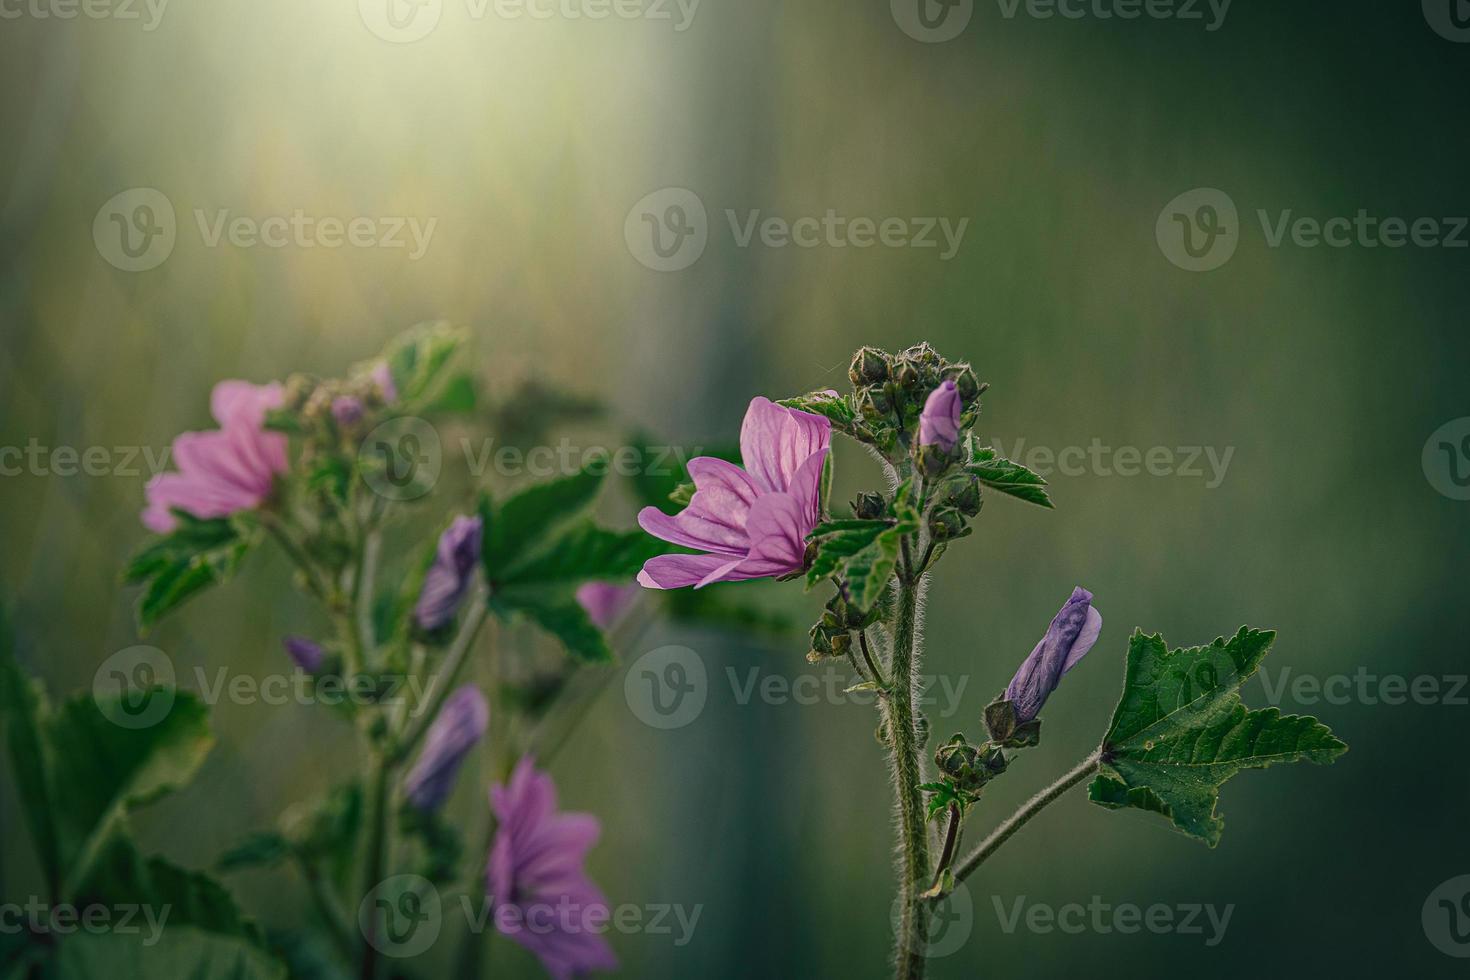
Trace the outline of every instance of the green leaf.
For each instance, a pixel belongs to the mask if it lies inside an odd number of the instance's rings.
[[[434,398],[419,409],[425,415],[466,415],[475,412],[478,402],[478,392],[474,377],[466,373],[460,373],[448,379]]]
[[[381,356],[387,363],[395,385],[400,405],[423,411],[424,404],[431,404],[433,397],[445,382],[447,366],[464,342],[464,333],[440,323],[422,325],[406,332],[394,340]]]
[[[847,398],[829,391],[818,390],[802,395],[778,401],[778,405],[828,418],[837,428],[846,431],[852,428],[857,418],[856,412]]]
[[[571,476],[527,487],[497,506],[487,497],[482,498],[481,513],[485,521],[482,555],[487,581],[497,581],[501,571],[519,560],[537,540],[544,540],[550,532],[574,518],[594,499],[604,480],[605,467],[587,467]]]
[[[14,658],[13,639],[4,611],[0,608],[0,717],[24,816],[38,855],[39,862],[48,882],[53,884],[59,881],[62,871],[53,817],[52,796],[46,772],[42,726],[49,710],[43,686],[23,672]]]
[[[123,580],[130,584],[144,583],[144,589],[137,608],[138,626],[145,632],[163,616],[203,590],[227,580],[233,575],[257,539],[257,534],[244,517],[201,520],[176,509],[177,528],[166,535],[152,539],[134,556],[123,572]]]
[[[252,833],[224,853],[216,862],[215,869],[222,874],[245,869],[274,867],[290,855],[290,844],[284,836],[274,830]]]
[[[898,521],[879,519],[871,520],[854,519],[829,522],[815,529],[811,536],[818,548],[806,575],[808,588],[836,574],[846,583],[848,600],[859,612],[865,612],[879,599],[893,575],[899,557],[903,536],[916,530],[916,524],[909,520]]]
[[[634,577],[647,559],[668,552],[667,544],[642,531],[617,532],[599,527],[590,518],[584,518],[550,541],[547,545],[496,571],[494,581],[496,587],[502,590],[528,586],[573,585],[592,580],[619,580]]]
[[[490,601],[492,609],[502,616],[522,614],[559,639],[573,658],[584,663],[612,663],[613,655],[601,630],[596,627],[572,595],[547,592],[522,591],[504,595],[492,595]]]
[[[1208,646],[1168,650],[1162,636],[1135,632],[1130,640],[1124,692],[1103,743],[1098,774],[1088,790],[1092,801],[1109,808],[1131,807],[1156,812],[1170,819],[1178,829],[1213,846],[1220,840],[1224,822],[1215,811],[1221,784],[1243,769],[1304,760],[1320,764],[1330,763],[1348,748],[1326,726],[1309,716],[1282,715],[1276,708],[1249,710],[1241,703],[1239,688],[1258,668],[1276,634],[1243,627],[1229,642],[1220,637]]]
[[[46,721],[44,733],[53,792],[53,818],[68,880],[77,885],[88,875],[89,867],[130,810],[144,805],[189,782],[214,744],[206,706],[189,692],[154,689],[154,696],[167,692],[174,698],[165,716],[145,728],[121,727],[110,719],[125,716],[119,695],[80,695],[69,700]]]
[[[1046,481],[1041,477],[1024,466],[997,456],[991,448],[976,449],[974,460],[966,468],[978,476],[983,486],[1044,507],[1054,508],[1045,489]]]

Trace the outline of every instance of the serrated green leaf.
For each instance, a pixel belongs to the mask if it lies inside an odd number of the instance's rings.
[[[123,572],[123,580],[131,584],[144,583],[144,588],[136,610],[139,627],[145,631],[163,616],[203,590],[227,580],[233,575],[258,538],[254,529],[245,517],[202,520],[175,510],[178,524],[174,531],[151,540],[134,556]]]
[[[463,415],[473,413],[476,409],[478,402],[478,392],[476,382],[472,374],[460,373],[449,378],[431,400],[425,403],[419,410],[423,415]]]
[[[976,452],[976,461],[971,462],[966,468],[979,478],[983,486],[1034,504],[1048,508],[1054,508],[1045,489],[1046,482],[1042,477],[1020,464],[996,456],[993,450],[983,449]]]
[[[284,836],[274,831],[261,831],[247,836],[220,856],[214,867],[219,873],[226,873],[246,869],[274,867],[290,855],[290,844]]]
[[[382,357],[388,366],[398,393],[398,405],[416,409],[430,403],[447,376],[446,367],[465,341],[463,332],[436,322],[415,327],[396,338],[385,350]]]
[[[47,718],[43,730],[52,796],[52,812],[63,866],[72,885],[78,884],[89,876],[88,862],[95,861],[130,810],[144,805],[189,782],[214,744],[206,706],[188,691],[168,691],[174,697],[166,715],[147,727],[125,728],[110,720],[126,714],[119,705],[108,705],[108,699],[119,695],[90,694],[73,697]]]
[[[778,405],[828,418],[838,429],[847,430],[853,426],[857,417],[855,411],[847,398],[833,392],[820,390],[778,401]]]
[[[634,577],[648,559],[667,552],[668,545],[642,531],[617,532],[599,527],[591,519],[585,518],[553,538],[544,546],[526,554],[519,560],[497,569],[492,580],[495,588],[506,589],[528,586],[573,585],[592,580],[619,580]]]
[[[829,522],[811,533],[817,549],[807,573],[808,588],[836,574],[846,584],[848,601],[860,612],[865,612],[877,601],[893,574],[899,557],[903,535],[914,532],[916,525],[910,521],[852,519]]]
[[[1160,634],[1146,636],[1137,630],[1130,639],[1124,692],[1103,743],[1098,773],[1088,791],[1092,801],[1109,808],[1133,807],[1165,815],[1180,830],[1213,846],[1220,840],[1224,822],[1215,811],[1221,784],[1243,769],[1304,760],[1328,764],[1348,748],[1327,727],[1311,716],[1284,716],[1275,708],[1248,710],[1240,700],[1239,686],[1257,670],[1276,634],[1243,627],[1229,642],[1221,638],[1206,646],[1169,650]]]
[[[502,616],[523,615],[557,638],[573,658],[584,663],[607,663],[613,661],[613,655],[601,630],[596,627],[572,595],[549,591],[520,590],[516,592],[493,595],[490,600],[491,608]]]
[[[606,467],[587,467],[571,476],[529,486],[495,506],[488,497],[482,498],[481,514],[484,519],[484,544],[482,558],[487,580],[496,581],[500,572],[522,558],[538,539],[544,541],[548,534],[575,518],[595,497],[603,482]]]
[[[52,811],[52,795],[44,762],[43,727],[50,710],[43,686],[23,672],[14,657],[14,642],[4,610],[0,608],[0,717],[24,816],[46,880],[53,885],[59,881],[62,871]]]

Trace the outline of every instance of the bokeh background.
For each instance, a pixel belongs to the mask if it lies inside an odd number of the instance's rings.
[[[1232,452],[1225,475],[1053,475],[1054,513],[997,498],[943,564],[929,595],[927,671],[966,683],[957,712],[933,719],[936,737],[969,729],[1075,583],[1092,589],[1106,622],[1102,643],[1049,704],[1045,741],[990,790],[975,823],[987,826],[1086,752],[1106,726],[1134,625],[1194,644],[1248,623],[1280,630],[1267,676],[1464,676],[1468,504],[1436,490],[1420,459],[1432,431],[1470,412],[1467,249],[1269,246],[1256,215],[1446,217],[1467,214],[1469,46],[1433,30],[1434,4],[1236,2],[1215,31],[1204,20],[1037,17],[985,1],[951,10],[969,23],[943,44],[916,40],[888,4],[705,0],[685,18],[512,18],[445,0],[433,31],[409,44],[390,38],[373,3],[171,2],[157,21],[42,17],[30,6],[0,25],[5,154],[0,154],[0,446],[163,447],[177,430],[203,425],[213,381],[339,370],[415,322],[446,318],[472,333],[477,367],[493,386],[532,376],[606,402],[617,421],[578,437],[597,442],[637,424],[690,447],[733,441],[747,399],[840,384],[853,348],[928,340],[990,381],[982,429],[1007,447],[1205,447]],[[1037,819],[973,880],[969,941],[932,964],[934,977],[1043,977],[1107,966],[1137,977],[1459,975],[1464,966],[1431,943],[1420,916],[1432,889],[1469,870],[1466,704],[1296,703],[1288,691],[1280,706],[1321,714],[1353,747],[1336,765],[1250,772],[1225,787],[1225,840],[1214,852],[1144,815],[1100,811],[1076,791]],[[555,772],[565,805],[598,813],[605,831],[590,868],[615,902],[703,906],[691,942],[644,934],[613,937],[628,977],[882,976],[890,940],[890,797],[870,707],[845,703],[739,703],[726,669],[792,678],[811,673],[802,636],[757,638],[655,625],[636,639]],[[0,582],[23,627],[25,661],[56,691],[85,688],[104,657],[137,641],[118,567],[144,535],[136,519],[146,475],[25,473],[0,478]],[[138,817],[144,844],[197,867],[351,765],[350,731],[302,706],[220,705],[217,748],[193,786]],[[181,664],[259,674],[280,670],[279,633],[314,626],[272,555],[160,628],[150,639]],[[969,218],[961,249],[739,247],[724,214],[819,215]],[[437,218],[428,249],[208,246],[194,212]],[[1005,931],[995,909],[1026,903],[1233,904],[1225,936]],[[665,732],[642,724],[622,695],[626,664],[668,642],[696,649],[711,678],[705,711],[689,726]],[[177,244],[156,269],[121,271],[93,244],[93,219],[111,196],[132,187],[157,188],[177,212]],[[1161,208],[1196,187],[1221,188],[1239,209],[1237,251],[1211,272],[1181,270],[1155,239]],[[680,272],[648,269],[623,233],[635,201],[666,187],[689,188],[709,212],[705,252]],[[249,912],[275,925],[304,915],[302,888],[288,873],[247,873],[231,882]],[[8,780],[0,783],[4,892],[26,895],[36,876]],[[821,601],[793,586],[760,594],[802,623]],[[839,493],[873,483],[871,463],[841,447]],[[461,785],[455,812],[477,822],[489,769]],[[500,943],[496,975],[539,976],[532,960]],[[630,524],[632,506],[611,495],[607,517]]]

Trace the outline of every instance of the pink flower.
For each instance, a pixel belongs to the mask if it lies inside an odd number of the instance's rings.
[[[174,441],[172,451],[179,472],[157,474],[146,487],[148,505],[141,516],[145,526],[156,533],[172,532],[177,522],[170,510],[177,508],[202,519],[222,517],[258,507],[272,493],[275,477],[287,471],[287,436],[263,429],[266,412],[283,404],[283,390],[278,382],[260,386],[232,379],[218,383],[211,393],[211,413],[221,427],[216,430],[181,433]]]
[[[920,417],[920,429],[919,442],[921,446],[936,445],[946,452],[950,452],[958,441],[963,404],[957,385],[953,380],[945,380],[929,394]]]
[[[647,560],[637,580],[647,588],[669,589],[787,574],[802,569],[807,535],[820,520],[820,483],[830,444],[831,422],[824,417],[779,406],[762,396],[751,401],[743,422],[740,440],[744,469],[717,458],[696,457],[687,466],[697,490],[686,508],[674,517],[652,507],[643,508],[637,519],[645,531],[663,540],[708,553],[696,555],[663,555]]]
[[[582,862],[600,835],[600,822],[588,813],[557,813],[556,791],[550,776],[535,770],[532,757],[522,757],[506,786],[492,785],[490,799],[498,824],[487,865],[486,882],[497,930],[535,954],[555,980],[567,980],[594,970],[614,970],[618,966],[614,952],[601,934],[608,927],[610,915],[607,899],[585,873]]]
[[[601,581],[591,581],[580,586],[575,593],[576,600],[594,624],[604,631],[612,626],[629,607],[638,594],[638,586]]]

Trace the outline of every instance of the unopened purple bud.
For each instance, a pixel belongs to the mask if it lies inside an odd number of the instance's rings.
[[[378,362],[370,372],[370,376],[378,388],[382,399],[385,404],[391,404],[397,400],[397,392],[389,365],[385,362]]]
[[[282,640],[283,647],[294,663],[302,670],[308,673],[315,673],[320,669],[325,658],[325,651],[320,645],[306,637],[298,635],[286,635]]]
[[[641,591],[639,586],[631,584],[620,585],[609,582],[593,581],[584,584],[577,589],[574,597],[593,623],[601,629],[607,630],[622,614]]]
[[[350,426],[359,421],[364,413],[364,407],[360,399],[353,396],[345,395],[336,397],[332,402],[331,409],[334,418],[338,425],[342,427]]]
[[[424,745],[416,762],[404,779],[403,791],[410,804],[421,811],[433,811],[443,805],[451,793],[460,767],[465,757],[487,730],[490,709],[483,694],[473,685],[465,685],[448,696],[426,735]]]
[[[952,450],[958,440],[962,405],[962,400],[957,384],[952,380],[945,380],[929,394],[920,417],[919,445],[936,445],[946,452]]]
[[[1050,624],[1044,636],[1020,667],[1006,689],[1005,699],[1014,703],[1017,721],[1023,724],[1035,718],[1050,695],[1058,686],[1063,675],[1079,662],[1097,641],[1102,624],[1100,613],[1091,605],[1092,593],[1078,586]]]
[[[438,629],[453,619],[473,577],[473,573],[480,556],[483,520],[478,516],[461,516],[456,517],[440,537],[435,558],[427,573],[414,613],[415,623],[426,632]]]

